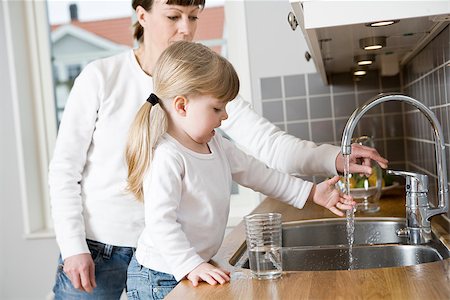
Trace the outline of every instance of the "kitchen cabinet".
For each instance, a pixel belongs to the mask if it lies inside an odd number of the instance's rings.
[[[450,20],[450,1],[446,0],[428,1],[309,1],[290,0],[292,10],[305,37],[314,63],[324,82],[328,84],[327,76],[332,73],[351,72],[355,65],[355,56],[369,53],[360,48],[360,38],[383,36],[387,38],[386,46],[381,49],[369,52],[376,56],[375,63],[367,68],[373,70],[380,70],[382,75],[395,75],[396,68],[392,71],[392,65],[403,66],[413,57],[441,31],[447,26]],[[375,28],[367,25],[373,21],[396,20],[396,24]]]

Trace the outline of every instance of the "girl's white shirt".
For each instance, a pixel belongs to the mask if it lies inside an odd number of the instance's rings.
[[[144,227],[144,206],[126,191],[127,168],[124,154],[129,128],[137,112],[153,90],[152,78],[141,69],[132,50],[120,54],[95,61],[87,65],[75,81],[67,102],[60,126],[53,156],[49,169],[49,179],[52,214],[57,241],[63,258],[82,253],[89,253],[85,238],[112,245],[135,247],[139,236]],[[270,166],[287,173],[328,175],[336,174],[335,160],[340,148],[329,145],[318,146],[311,142],[299,140],[281,131],[275,126],[255,113],[247,102],[238,97],[227,105],[229,119],[224,122],[222,128],[234,141]]]
[[[216,134],[208,144],[211,154],[200,154],[185,147],[166,133],[160,140],[155,150],[151,167],[144,180],[145,228],[139,239],[136,254],[137,261],[146,267],[154,270],[171,274],[179,281],[202,262],[208,262],[217,252],[222,242],[228,218],[232,179],[240,184],[299,208],[304,206],[313,184],[290,175],[268,168],[265,164],[240,150],[229,141]]]

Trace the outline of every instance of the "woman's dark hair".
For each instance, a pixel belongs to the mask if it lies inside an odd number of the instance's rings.
[[[200,8],[204,8],[205,2],[207,0],[166,0],[166,4],[170,5],[191,6],[199,6]],[[147,11],[151,11],[154,1],[155,0],[132,0],[132,7],[135,11],[138,6],[140,6],[143,8]],[[143,34],[144,30],[143,28],[138,21],[136,21],[133,26],[134,28],[134,32],[133,36],[138,42],[142,42],[143,40]]]

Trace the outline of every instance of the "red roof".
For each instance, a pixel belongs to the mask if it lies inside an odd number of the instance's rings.
[[[223,6],[217,7],[205,8],[199,15],[197,30],[195,38],[196,41],[204,40],[217,39],[222,39],[223,35],[224,21],[224,10]]]
[[[132,36],[133,32],[131,20],[131,17],[125,17],[121,18],[109,19],[104,20],[92,21],[72,21],[70,24],[90,32],[94,34],[107,39],[115,43],[126,45],[132,48],[133,44],[133,38]],[[65,24],[51,26],[53,31],[58,27]]]
[[[72,21],[70,24],[117,43],[133,47],[133,29],[131,17],[120,18],[92,21]],[[222,39],[223,35],[224,19],[224,7],[212,7],[210,8],[205,8],[199,15],[198,25],[195,40],[197,41],[215,39]],[[52,25],[52,31],[65,24],[61,24],[57,25]],[[213,47],[214,51],[218,51],[217,47]]]

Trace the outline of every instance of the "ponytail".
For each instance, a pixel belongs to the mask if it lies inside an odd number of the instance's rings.
[[[161,135],[167,131],[167,119],[165,113],[160,104],[154,106],[148,102],[145,102],[138,112],[130,128],[125,154],[128,167],[128,175],[127,190],[135,195],[135,196],[139,201],[143,201],[143,181],[146,173],[150,166],[153,156],[153,152],[156,144]]]
[[[143,37],[144,29],[138,21],[136,21],[133,25],[134,31],[133,35],[134,39],[140,43],[143,41]]]

